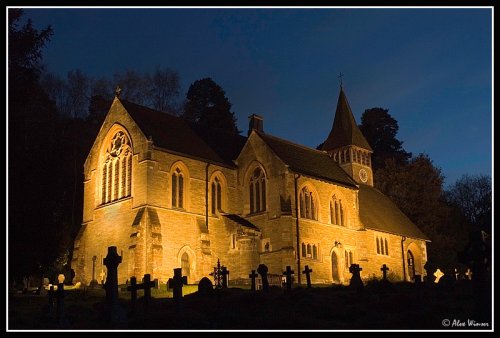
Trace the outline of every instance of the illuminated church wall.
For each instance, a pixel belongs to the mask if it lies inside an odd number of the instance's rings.
[[[233,166],[212,163],[175,153],[156,147],[154,139],[150,139],[144,134],[119,101],[115,99],[84,166],[84,206],[83,225],[75,241],[72,267],[76,273],[76,280],[89,284],[92,278],[92,257],[96,256],[95,278],[99,280],[108,246],[116,246],[123,260],[119,267],[119,282],[123,283],[132,276],[141,277],[147,272],[164,283],[172,276],[174,268],[182,267],[191,284],[212,272],[219,259],[230,271],[230,280],[244,278],[261,263],[266,264],[271,274],[281,274],[289,264],[298,276],[296,253],[297,249],[295,183],[295,174],[256,132],[251,133]],[[361,220],[358,188],[300,174],[297,180],[299,223],[299,250],[301,270],[307,265],[313,269],[312,283],[348,283],[351,275],[347,269],[351,263],[361,264],[363,278],[380,277],[382,264],[388,264],[390,271],[402,279],[403,263],[401,244],[402,236],[366,228]],[[425,240],[408,237],[403,243],[405,270],[408,279],[414,273],[423,275],[426,258]],[[207,223],[207,176],[208,180],[208,228]],[[242,219],[250,222],[251,226],[241,224]],[[239,215],[235,221],[227,215]]]

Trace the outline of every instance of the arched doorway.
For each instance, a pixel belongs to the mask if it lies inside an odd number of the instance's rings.
[[[415,272],[415,261],[414,256],[410,250],[408,250],[407,253],[408,269],[408,273],[410,278],[410,282],[414,280]]]
[[[189,284],[190,274],[190,267],[189,256],[187,252],[184,252],[181,258],[181,264],[182,272],[182,276],[186,276]]]
[[[332,265],[332,275],[333,283],[340,283],[339,271],[338,266],[338,258],[336,253],[334,252],[336,251],[332,251],[331,259]]]

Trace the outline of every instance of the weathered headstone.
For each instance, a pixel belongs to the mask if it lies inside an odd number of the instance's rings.
[[[383,264],[381,269],[380,270],[382,271],[383,275],[383,279],[381,279],[385,282],[388,282],[387,277],[387,271],[390,270],[386,265],[387,264]]]
[[[268,291],[269,289],[269,285],[267,276],[268,270],[267,266],[263,264],[260,264],[257,269],[257,271],[261,277],[262,283],[262,287],[263,291]]]
[[[258,275],[255,270],[252,270],[251,274],[249,274],[249,278],[251,278],[251,291],[255,291],[256,289],[256,279],[258,276]]]
[[[118,272],[117,270],[118,266],[122,261],[122,257],[117,254],[117,250],[116,246],[109,246],[108,249],[108,253],[104,260],[104,264],[107,268],[108,272],[106,282],[104,286],[106,293],[106,298],[109,303],[113,304],[117,303],[118,299]]]
[[[304,273],[306,276],[307,288],[311,288],[311,282],[310,273],[314,271],[308,267],[308,264],[307,266],[306,264],[305,269],[302,273]]]
[[[228,282],[229,270],[224,266],[222,266],[221,269],[222,283],[221,287],[223,288],[227,288],[228,286]]]
[[[362,267],[361,269],[358,264],[351,264],[350,268],[349,266],[349,271],[352,275],[349,286],[350,286],[350,288],[354,289],[359,292],[363,290],[364,286],[360,276],[360,271],[362,271]]]
[[[187,278],[186,276],[182,276],[182,268],[177,268],[175,269],[174,270],[174,277],[169,279],[168,282],[168,288],[173,289],[173,296],[177,311],[178,310],[180,310],[180,303],[182,299],[182,287],[187,284]]]
[[[286,290],[289,291],[291,290],[292,282],[292,276],[294,273],[290,266],[286,266],[286,270],[283,273],[284,276],[286,276]]]
[[[202,296],[207,296],[212,294],[213,292],[213,285],[210,279],[206,277],[203,277],[200,281],[198,285],[198,294]]]

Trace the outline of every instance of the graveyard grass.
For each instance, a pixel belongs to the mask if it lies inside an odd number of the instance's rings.
[[[239,287],[231,286],[227,289],[215,290],[211,296],[198,295],[196,285],[184,285],[181,311],[176,311],[171,291],[164,284],[158,289],[152,289],[152,300],[146,312],[143,306],[143,290],[138,291],[138,298],[135,316],[130,314],[130,295],[125,286],[121,286],[118,300],[122,319],[114,322],[109,319],[104,289],[79,289],[65,291],[63,320],[58,324],[54,314],[49,313],[48,296],[9,294],[8,305],[8,328],[12,330],[156,330],[218,330],[231,329],[254,330],[292,330],[296,329],[319,330],[425,330],[454,329],[441,325],[444,319],[467,321],[471,319],[477,322],[486,321],[490,318],[488,297],[479,297],[470,282],[464,281],[447,286],[422,284],[420,290],[413,283],[398,283],[387,285],[374,280],[367,283],[362,291],[343,286],[315,286],[311,289],[296,286],[286,293],[282,288],[272,287],[267,291],[250,291],[248,285]],[[455,329],[492,329],[490,320],[490,327],[469,328],[459,327]]]

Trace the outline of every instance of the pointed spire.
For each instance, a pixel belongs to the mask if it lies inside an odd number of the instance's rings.
[[[327,151],[337,149],[345,146],[354,145],[367,150],[372,151],[372,149],[357,125],[341,83],[340,91],[336,111],[332,129],[328,137],[324,143],[321,149]]]

